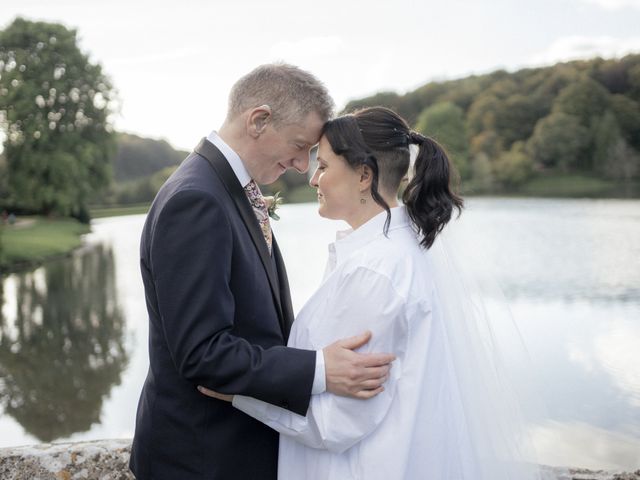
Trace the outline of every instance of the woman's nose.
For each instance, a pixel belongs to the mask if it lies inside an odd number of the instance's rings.
[[[314,174],[309,181],[309,185],[314,188],[317,188],[318,184],[318,169],[316,169],[314,173]]]

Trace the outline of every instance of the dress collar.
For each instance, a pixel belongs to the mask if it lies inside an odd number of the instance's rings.
[[[383,230],[387,215],[386,211],[383,211],[355,230],[351,229],[336,232],[336,242],[329,244],[330,262],[334,268],[356,251],[376,238],[384,234]],[[402,205],[390,210],[391,214],[391,218],[389,226],[389,232],[410,225],[410,219],[406,211],[406,207]]]
[[[207,138],[207,140],[216,146],[221,152],[227,160],[243,188],[251,181],[251,177],[246,168],[242,160],[236,152],[220,137],[218,133],[214,130]]]

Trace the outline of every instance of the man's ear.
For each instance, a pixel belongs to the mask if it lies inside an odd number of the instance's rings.
[[[252,138],[258,138],[263,132],[267,125],[271,120],[272,116],[271,109],[267,104],[251,109],[247,117],[246,123],[247,131]]]

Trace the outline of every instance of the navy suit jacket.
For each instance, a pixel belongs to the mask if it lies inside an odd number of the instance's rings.
[[[223,393],[248,395],[304,415],[309,404],[315,368],[315,352],[285,347],[293,316],[285,269],[275,238],[271,257],[253,211],[235,174],[219,150],[204,138],[159,191],[148,214],[141,240],[140,263],[149,317],[149,344],[150,366],[139,401],[130,467],[138,479],[275,479],[277,474],[278,434],[225,402],[204,396],[196,388],[199,384]]]

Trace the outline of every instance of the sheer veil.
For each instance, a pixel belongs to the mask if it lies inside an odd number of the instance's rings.
[[[453,374],[451,389],[457,390],[459,399],[458,412],[463,418],[464,427],[454,426],[449,428],[458,428],[468,445],[466,451],[473,452],[472,458],[456,459],[465,465],[457,478],[472,478],[476,480],[534,480],[559,478],[553,470],[539,467],[529,430],[546,417],[544,407],[536,392],[535,373],[523,339],[496,282],[482,278],[481,282],[465,268],[465,259],[472,253],[466,250],[456,231],[456,221],[452,221],[436,239],[435,243],[425,254],[426,267],[432,272],[436,291],[435,305],[440,309],[434,315],[434,321],[441,330]],[[451,475],[454,467],[439,473]],[[480,250],[472,255],[483,255]]]

